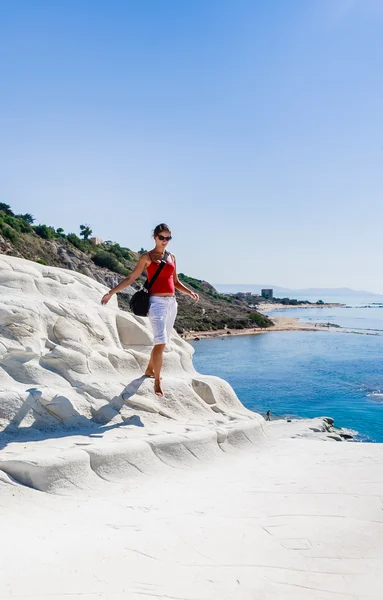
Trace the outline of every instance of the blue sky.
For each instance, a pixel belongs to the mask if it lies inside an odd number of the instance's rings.
[[[80,223],[89,223],[95,235],[133,248],[150,247],[150,231],[160,221],[168,222],[173,232],[172,250],[176,253],[180,271],[217,283],[271,282],[288,287],[349,287],[383,292],[381,272],[383,207],[383,76],[383,4],[377,0],[109,0],[79,0],[53,1],[0,0],[0,74],[1,78],[0,121],[1,201],[9,203],[16,212],[32,212],[37,221],[77,232]]]

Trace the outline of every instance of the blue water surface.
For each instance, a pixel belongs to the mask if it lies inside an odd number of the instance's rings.
[[[331,308],[326,307],[320,308],[291,308],[272,310],[267,313],[271,318],[276,317],[295,317],[302,321],[310,323],[329,323],[338,325],[344,329],[350,329],[359,332],[383,334],[383,303],[382,305],[356,306],[350,306]]]
[[[217,375],[225,379],[232,385],[242,402],[250,409],[263,414],[269,409],[275,418],[288,415],[303,417],[332,416],[337,426],[350,428],[358,431],[362,440],[383,442],[383,335],[377,331],[370,331],[370,335],[339,332],[305,331],[270,332],[254,336],[227,336],[222,338],[204,339],[193,343],[195,350],[194,364],[200,373]],[[344,309],[340,314],[341,309],[318,309],[319,315],[315,314],[316,309],[294,309],[278,314],[301,317],[305,320],[318,318],[321,322],[331,318],[337,323],[342,317],[344,327],[360,326],[360,330],[383,329],[383,309],[356,309]],[[364,317],[357,311],[364,311]],[[374,313],[380,311],[378,316]]]

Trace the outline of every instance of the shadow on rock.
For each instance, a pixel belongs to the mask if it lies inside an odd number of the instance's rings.
[[[145,427],[139,415],[135,415],[125,418],[121,415],[122,422],[108,425],[119,414],[127,399],[135,394],[146,377],[141,377],[130,382],[120,395],[115,397],[108,403],[97,410],[91,409],[91,420],[77,412],[70,401],[64,396],[56,397],[60,404],[60,412],[64,411],[69,418],[60,417],[55,409],[55,403],[43,402],[43,393],[37,388],[28,389],[28,395],[20,408],[9,423],[0,433],[0,450],[5,448],[9,444],[13,442],[20,442],[39,441],[76,435],[102,439],[104,432],[124,426]],[[31,410],[35,419],[32,425],[25,427],[20,425]],[[56,429],[59,421],[63,428]]]
[[[119,414],[121,410],[130,398],[135,395],[146,378],[144,375],[131,381],[121,393],[119,396],[115,396],[108,404],[106,404],[97,410],[91,409],[92,415],[92,421],[99,424],[105,424],[109,422]],[[125,423],[129,423],[131,418],[124,421]],[[144,426],[140,420],[141,426]]]

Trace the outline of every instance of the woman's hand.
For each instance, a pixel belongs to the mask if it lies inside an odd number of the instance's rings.
[[[108,303],[111,298],[113,294],[110,292],[108,292],[102,297],[101,302],[103,305]]]
[[[193,299],[197,302],[199,301],[199,295],[197,293],[193,292],[190,293],[190,294]]]

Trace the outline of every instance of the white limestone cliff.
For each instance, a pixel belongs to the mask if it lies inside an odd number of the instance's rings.
[[[229,385],[224,381],[215,377],[202,376],[195,371],[192,361],[193,348],[179,337],[175,331],[164,360],[163,374],[166,397],[160,400],[153,394],[153,381],[143,376],[152,344],[152,333],[147,319],[138,317],[118,309],[115,295],[106,307],[99,303],[106,288],[84,275],[7,256],[0,256],[0,267],[0,428],[32,427],[36,428],[90,426],[102,423],[119,423],[138,413],[145,425],[170,418],[203,419],[212,422],[227,422],[231,418],[255,416],[244,408]]]
[[[21,482],[39,489],[53,490],[62,464],[72,473],[75,464],[76,482],[83,479],[83,468],[89,476],[89,459],[91,469],[106,462],[110,468],[112,455],[134,456],[139,463],[149,448],[157,457],[167,452],[170,462],[177,460],[188,461],[193,453],[205,458],[231,444],[251,443],[252,437],[262,435],[263,418],[243,406],[228,383],[214,376],[204,376],[196,372],[192,362],[193,348],[175,332],[164,356],[163,375],[164,398],[155,397],[152,380],[143,376],[152,346],[152,335],[148,320],[118,309],[116,296],[105,307],[100,303],[105,287],[87,276],[9,256],[0,256],[0,429],[2,441],[0,445],[0,468]],[[103,449],[99,447],[79,452],[78,444],[86,445],[102,439]],[[20,452],[22,441],[31,442]],[[73,440],[75,435],[89,437],[80,439]]]

